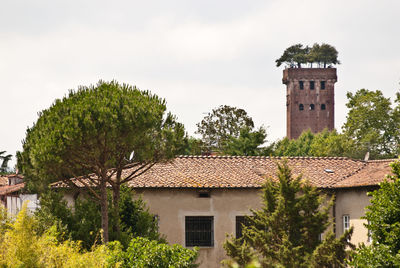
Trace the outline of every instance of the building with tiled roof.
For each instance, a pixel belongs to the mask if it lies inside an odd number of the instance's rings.
[[[238,234],[242,217],[250,214],[249,208],[257,209],[261,207],[260,189],[267,178],[276,179],[277,164],[284,158],[274,157],[214,156],[180,156],[168,162],[157,164],[127,184],[138,193],[142,195],[152,213],[158,216],[160,232],[164,234],[170,243],[178,243],[189,247],[194,246],[200,246],[200,253],[199,260],[202,267],[220,267],[220,261],[226,258],[222,245],[227,233]],[[364,214],[365,207],[370,204],[367,192],[377,188],[379,184],[391,170],[389,164],[394,160],[381,160],[365,161],[339,157],[289,157],[285,160],[291,168],[293,176],[301,175],[313,185],[321,189],[329,198],[335,196],[334,205],[332,209],[332,217],[335,223],[332,227],[338,236],[342,234],[345,228],[354,225],[353,243],[368,242],[367,230],[364,226],[365,220],[361,218]],[[124,169],[122,177],[126,177],[134,171],[135,167]],[[67,195],[68,201],[73,202],[74,192]],[[55,187],[67,186],[61,182],[53,185]]]
[[[33,211],[37,208],[38,204],[37,194],[23,194],[22,192],[26,184],[23,181],[23,176],[16,174],[9,174],[0,176],[0,203],[7,209],[10,214],[17,214],[21,208],[24,201],[28,201],[28,209]]]

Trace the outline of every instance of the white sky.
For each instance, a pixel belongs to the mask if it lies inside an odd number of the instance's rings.
[[[282,68],[275,68],[275,61],[282,53],[285,48],[296,43],[308,45],[325,42],[335,46],[339,52],[338,81],[336,85],[336,128],[340,129],[346,117],[346,92],[364,88],[383,91],[385,96],[393,99],[399,88],[400,74],[400,1],[355,0],[351,1],[338,0],[334,1],[308,0],[247,1],[241,0],[124,1],[74,0],[65,1],[43,0],[0,0],[0,106],[2,110],[0,138],[0,149],[12,154],[21,149],[21,142],[25,136],[26,128],[36,121],[38,112],[49,107],[56,98],[61,98],[71,89],[75,89],[80,85],[94,84],[100,79],[129,83],[143,90],[148,89],[167,100],[168,107],[185,126],[189,134],[193,134],[199,121],[215,107],[225,104],[245,109],[257,125],[268,126],[268,140],[273,141],[286,135],[285,87],[282,83]]]

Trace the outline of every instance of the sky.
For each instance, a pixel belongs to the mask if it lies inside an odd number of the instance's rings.
[[[26,131],[38,119],[38,113],[78,86],[96,84],[100,79],[108,81],[113,80],[134,85],[143,90],[148,90],[166,99],[168,108],[185,126],[188,133],[192,136],[196,130],[196,124],[213,109],[221,105],[229,105],[244,109],[253,119],[256,125],[267,127],[269,143],[286,136],[285,86],[282,82],[282,67],[276,68],[275,61],[287,47],[297,43],[311,46],[315,43],[327,43],[337,47],[341,64],[337,66],[338,81],[335,86],[335,126],[339,131],[346,118],[346,92],[355,92],[359,89],[381,90],[385,96],[393,99],[400,86],[400,15],[400,1],[355,0],[351,1],[291,0],[240,1],[236,0],[129,1],[75,0],[64,1],[44,0],[0,0],[0,106],[2,110],[0,138],[0,150],[15,155],[16,151],[21,150]],[[15,157],[10,165],[15,165]]]

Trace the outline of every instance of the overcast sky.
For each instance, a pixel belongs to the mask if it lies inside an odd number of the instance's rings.
[[[56,98],[61,98],[71,89],[75,89],[80,85],[94,84],[99,80],[116,80],[134,85],[143,90],[148,89],[167,100],[168,109],[184,124],[189,134],[193,134],[199,121],[215,107],[225,104],[245,109],[258,126],[263,125],[268,127],[268,140],[273,141],[286,135],[285,87],[282,83],[282,68],[275,67],[275,61],[282,53],[285,48],[296,43],[311,45],[316,42],[332,44],[339,52],[338,81],[335,88],[335,126],[339,131],[346,117],[346,92],[354,92],[359,89],[382,90],[385,96],[393,99],[400,86],[400,1],[378,1],[374,0],[342,1],[300,0],[286,1],[185,0],[179,1],[166,0],[158,1],[85,1],[0,0],[0,106],[2,110],[0,138],[0,149],[12,154],[21,149],[21,142],[24,138],[26,129],[36,121],[38,112],[49,107]]]

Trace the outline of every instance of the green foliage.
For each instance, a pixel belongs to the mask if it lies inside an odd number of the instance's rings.
[[[259,210],[252,210],[252,215],[247,218],[248,224],[243,227],[243,238],[236,239],[232,237],[225,242],[224,246],[228,256],[242,267],[249,263],[256,257],[263,267],[344,267],[345,263],[344,259],[346,247],[351,246],[349,242],[351,231],[346,233],[337,240],[332,232],[328,232],[325,239],[321,242],[318,237],[329,227],[329,212],[332,202],[325,206],[326,197],[321,195],[320,191],[313,187],[306,181],[302,180],[301,176],[293,178],[285,160],[282,164],[278,164],[278,182],[269,178],[263,187],[263,207]]]
[[[33,126],[27,129],[27,135],[23,143],[23,152],[18,154],[18,164],[26,177],[29,186],[38,190],[47,188],[47,184],[62,179],[67,179],[91,172],[101,177],[100,171],[127,165],[126,159],[134,150],[134,162],[141,162],[153,161],[169,157],[173,157],[181,142],[180,138],[184,136],[183,126],[175,121],[174,117],[170,114],[165,115],[166,108],[165,101],[147,91],[141,91],[135,87],[115,82],[105,82],[101,81],[95,86],[81,87],[76,91],[70,91],[69,95],[61,100],[57,99],[51,107],[39,113],[39,118]]]
[[[45,194],[43,194],[40,200],[41,206],[35,215],[41,223],[38,229],[40,235],[52,226],[57,226],[59,240],[70,238],[75,241],[80,240],[83,248],[89,249],[100,240],[101,221],[100,208],[99,204],[89,197],[85,198],[77,198],[73,209],[69,208],[66,201],[63,198],[63,194],[55,191],[49,191]],[[117,234],[110,232],[110,240],[114,240],[118,238],[124,247],[128,246],[130,240],[135,237],[140,236],[155,240],[164,241],[158,231],[158,224],[153,214],[150,213],[145,203],[140,196],[134,199],[131,190],[126,187],[121,187],[121,197],[119,209],[119,221],[121,222],[122,232],[117,238]],[[109,217],[111,226],[116,220],[110,211]],[[109,202],[111,206],[111,196],[109,193]]]
[[[145,238],[138,238],[132,239],[126,252],[118,241],[110,242],[106,245],[93,245],[90,250],[85,250],[82,246],[81,241],[67,240],[61,240],[55,225],[39,234],[38,229],[42,223],[38,219],[28,213],[26,202],[13,223],[6,215],[4,207],[0,207],[0,242],[0,267],[27,267],[31,268],[48,267],[58,267],[62,268],[83,267],[153,267],[196,267],[195,263],[197,256],[197,250],[190,250],[178,245],[169,245]]]
[[[380,188],[369,194],[372,196],[371,205],[367,207],[365,219],[369,222],[366,226],[370,232],[372,240],[372,244],[367,246],[363,244],[354,252],[351,264],[358,267],[399,267],[400,263],[400,162],[398,161],[391,163],[393,175],[389,176],[384,182],[380,183]]]
[[[61,100],[57,99],[51,107],[39,113],[39,117],[37,121],[32,127],[27,129],[27,134],[23,144],[23,151],[17,154],[19,168],[25,176],[25,180],[29,190],[44,191],[50,182],[62,180],[71,185],[75,181],[70,178],[85,179],[90,180],[90,185],[84,185],[97,198],[101,206],[101,218],[104,242],[108,242],[108,209],[106,185],[111,184],[116,197],[113,201],[116,215],[118,211],[118,195],[121,185],[133,179],[135,174],[146,171],[145,167],[149,167],[156,162],[171,158],[183,150],[185,143],[185,133],[183,125],[177,122],[174,116],[166,112],[166,101],[147,91],[141,91],[135,87],[113,81],[107,82],[100,81],[96,86],[82,87],[75,91],[70,91],[69,95]],[[134,164],[135,169],[125,177],[121,177],[122,171],[127,164]],[[89,175],[94,174],[96,179]],[[111,179],[113,173],[116,177]],[[98,187],[98,192],[94,191]],[[129,156],[134,153],[132,158]]]
[[[204,150],[205,146],[202,140],[193,137],[189,137],[187,140],[187,143],[186,148],[184,152],[184,155],[201,155],[203,152],[203,148]]]
[[[288,47],[280,58],[276,60],[276,66],[279,67],[283,63],[288,64],[290,68],[296,67],[301,68],[303,63],[304,64],[308,63],[312,66],[313,63],[318,63],[319,67],[323,66],[325,69],[327,65],[336,64],[341,64],[337,58],[338,54],[336,48],[328,44],[323,43],[322,45],[315,43],[311,49],[307,46],[304,48],[302,44],[298,44]]]
[[[400,119],[399,114],[399,105],[393,109],[390,99],[384,97],[381,91],[371,91],[364,89],[360,89],[355,94],[347,93],[348,102],[346,105],[349,109],[346,122],[343,126],[343,133],[350,139],[354,141],[359,152],[364,153],[369,152],[372,159],[383,158],[394,158],[398,153],[398,146],[400,141],[399,134]],[[397,98],[396,103],[399,103]]]
[[[248,116],[245,110],[225,105],[221,105],[206,116],[205,116],[201,122],[197,124],[197,133],[202,135],[202,141],[204,148],[207,152],[213,151],[224,152],[228,152],[238,154],[243,154],[250,153],[256,149],[259,145],[263,144],[266,136],[266,132],[264,128],[260,128],[259,130],[253,131],[254,125],[252,118]]]
[[[287,63],[290,67],[294,67],[297,65],[298,68],[301,68],[301,64],[302,64],[306,63],[308,59],[307,55],[308,55],[310,50],[308,46],[307,46],[303,48],[303,44],[296,44],[292,46],[291,46],[286,49],[285,50],[283,54],[280,58],[276,60],[276,65],[277,67],[281,66],[282,63]]]
[[[57,238],[56,228],[52,227],[44,232],[42,235],[38,235],[37,230],[40,224],[35,218],[28,214],[26,202],[18,215],[14,223],[10,224],[4,229],[4,221],[0,221],[1,230],[7,229],[3,236],[5,238],[0,240],[0,265],[3,267],[67,267],[118,267],[118,262],[112,262],[112,256],[120,254],[117,249],[112,250],[105,245],[93,247],[91,251],[86,251],[82,250],[80,242],[69,241],[59,242]]]
[[[230,137],[226,143],[223,147],[223,153],[229,155],[243,155],[248,156],[265,155],[269,154],[268,148],[259,147],[265,142],[267,136],[265,128],[261,127],[257,130],[253,131],[252,132],[250,128],[246,127],[240,130],[239,137]]]
[[[193,250],[187,249],[179,245],[175,244],[171,246],[153,240],[153,241],[140,237],[132,239],[126,251],[122,253],[122,257],[125,261],[121,267],[130,267],[151,268],[155,267],[162,268],[176,267],[177,268],[184,268],[197,267],[198,265],[194,264],[197,258],[197,249]]]
[[[363,157],[355,148],[355,145],[352,139],[348,139],[345,135],[337,133],[336,130],[329,131],[326,129],[321,132],[315,134],[308,130],[304,131],[297,139],[291,139],[285,138],[276,142],[273,146],[273,155],[278,156],[314,156],[319,157],[332,156]]]
[[[5,155],[6,151],[0,151],[0,160],[2,161],[0,167],[0,174],[5,174],[9,172],[8,166],[8,162],[11,160],[12,156],[11,154]]]

